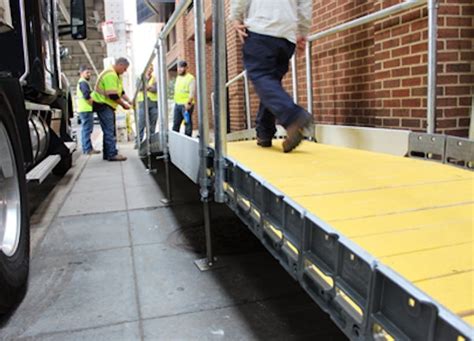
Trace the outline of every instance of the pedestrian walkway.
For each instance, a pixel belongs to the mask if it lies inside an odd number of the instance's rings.
[[[290,277],[239,220],[225,206],[212,206],[212,212],[217,252],[224,267],[207,272],[199,272],[192,262],[204,254],[204,242],[201,207],[197,187],[172,167],[174,205],[165,208],[160,201],[164,189],[161,164],[157,176],[149,175],[130,144],[120,146],[121,152],[130,159],[123,163],[103,162],[100,156],[81,156],[70,171],[39,209],[41,217],[35,214],[32,229],[32,252],[30,282],[26,298],[0,331],[0,340],[187,340],[312,339],[339,340],[345,338],[339,330]],[[56,201],[60,201],[60,210],[56,211]]]

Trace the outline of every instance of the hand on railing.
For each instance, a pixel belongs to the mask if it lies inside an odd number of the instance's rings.
[[[236,31],[238,35],[241,42],[244,43],[245,39],[246,38],[248,37],[247,30],[247,26],[240,21],[239,20],[235,20],[233,23],[234,28]]]
[[[307,41],[307,36],[298,35],[297,37],[297,41],[296,45],[298,50],[302,51],[305,50],[306,45]]]

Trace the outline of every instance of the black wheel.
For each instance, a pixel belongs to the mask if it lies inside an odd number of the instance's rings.
[[[29,268],[29,224],[26,183],[21,147],[18,132],[12,118],[0,109],[0,315],[7,313],[22,299],[26,290]]]

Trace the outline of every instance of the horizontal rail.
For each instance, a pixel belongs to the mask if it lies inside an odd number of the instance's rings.
[[[407,10],[418,6],[427,2],[427,0],[408,0],[404,2],[387,8],[379,11],[375,13],[367,15],[343,24],[339,25],[318,33],[312,35],[308,37],[308,41],[312,42],[337,33],[369,23],[370,23]]]
[[[228,87],[239,80],[246,77],[246,70],[243,71],[232,79],[230,80],[226,83],[226,87]]]
[[[191,0],[182,0],[171,16],[166,24],[163,28],[159,36],[160,39],[164,39],[170,34],[172,30],[176,25],[179,19],[183,16],[190,5],[193,1]]]

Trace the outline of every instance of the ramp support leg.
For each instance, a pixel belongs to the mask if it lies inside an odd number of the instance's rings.
[[[172,196],[171,181],[171,177],[169,167],[170,159],[169,154],[165,154],[164,157],[165,174],[166,188],[166,197],[162,199],[161,198],[161,202],[167,206],[171,204],[172,202]]]

